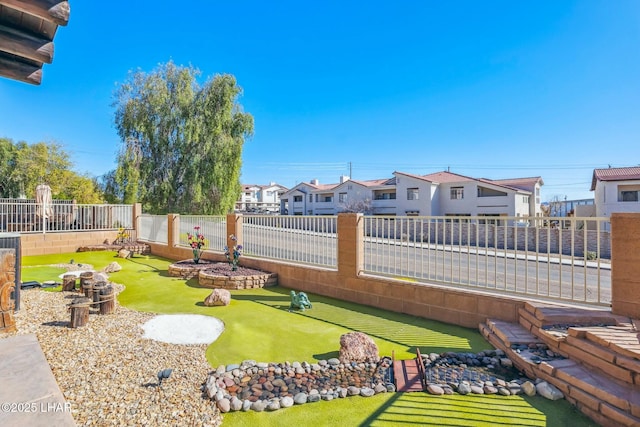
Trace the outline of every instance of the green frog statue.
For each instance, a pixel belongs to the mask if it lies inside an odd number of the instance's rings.
[[[306,308],[312,308],[312,305],[307,296],[305,292],[299,292],[297,295],[296,292],[292,290],[290,293],[291,299],[289,310],[290,312],[294,309],[298,309],[303,312]]]

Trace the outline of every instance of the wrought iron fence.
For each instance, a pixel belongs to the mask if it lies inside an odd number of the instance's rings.
[[[248,215],[242,217],[243,225],[243,247],[245,255],[249,255],[332,268],[337,268],[337,216],[284,216],[262,215]]]
[[[553,218],[542,220],[535,224],[520,217],[368,217],[364,218],[364,272],[415,281],[425,280],[491,291],[607,306],[611,300],[610,250],[611,246],[608,218]]]
[[[37,203],[33,200],[17,199],[1,199],[0,204],[0,231],[27,233],[48,232],[102,230],[107,230],[123,228],[128,229],[133,229],[133,210],[132,205],[95,204],[78,204],[71,201],[54,201],[50,203]]]
[[[222,252],[226,243],[226,216],[200,216],[180,215],[179,245],[188,247],[188,233],[195,234],[195,227],[199,227],[198,232],[204,235],[206,244],[203,249]]]
[[[168,219],[167,215],[158,215],[142,214],[140,217],[140,227],[137,234],[138,240],[142,241],[168,244]]]

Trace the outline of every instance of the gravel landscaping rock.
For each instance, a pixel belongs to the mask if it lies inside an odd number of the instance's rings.
[[[164,425],[179,426],[217,426],[221,424],[221,415],[214,402],[202,398],[202,380],[211,369],[205,357],[206,345],[178,345],[159,342],[142,338],[143,332],[141,326],[155,315],[133,311],[117,305],[114,314],[104,315],[91,314],[87,326],[73,329],[68,327],[70,316],[67,305],[78,292],[48,292],[35,289],[21,292],[21,309],[15,314],[17,333],[0,334],[0,338],[17,334],[35,334],[66,401],[70,403],[72,415],[78,426]],[[174,369],[171,377],[163,381],[162,388],[157,387],[157,372],[167,368]],[[117,293],[124,288],[116,284]]]

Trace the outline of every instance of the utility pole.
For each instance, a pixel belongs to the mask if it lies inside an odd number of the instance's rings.
[[[353,178],[352,173],[352,162],[349,162],[349,176],[351,180]]]

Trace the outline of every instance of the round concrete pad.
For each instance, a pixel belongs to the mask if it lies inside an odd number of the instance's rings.
[[[224,324],[221,320],[209,316],[189,314],[178,314],[174,315],[159,315],[146,322],[142,327],[144,331],[143,338],[174,344],[208,344],[214,342],[224,330]]]

